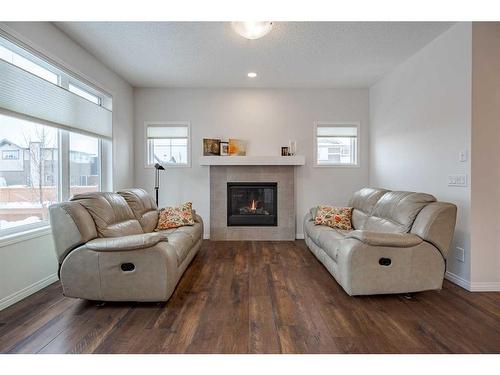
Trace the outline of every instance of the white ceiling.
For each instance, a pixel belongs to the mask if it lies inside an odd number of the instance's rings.
[[[59,22],[55,25],[134,86],[141,87],[368,87],[408,58],[450,27],[452,23],[416,22],[275,22],[273,29],[267,36],[257,40],[247,40],[236,34],[228,22]],[[258,77],[252,80],[245,75],[251,71],[258,72]]]

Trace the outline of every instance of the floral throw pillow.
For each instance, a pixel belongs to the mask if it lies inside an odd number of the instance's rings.
[[[193,211],[191,202],[188,202],[178,207],[166,207],[161,209],[159,213],[159,218],[156,230],[162,230],[184,226],[194,225]]]
[[[324,206],[320,205],[317,210],[315,220],[315,225],[326,225],[333,228],[344,230],[352,230],[351,220],[352,216],[352,207],[340,207]]]

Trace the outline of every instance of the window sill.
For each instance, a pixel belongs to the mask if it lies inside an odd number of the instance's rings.
[[[190,168],[191,164],[170,165],[166,164],[162,164],[162,165],[165,169],[169,169],[186,168]],[[145,165],[144,168],[147,169],[155,169],[154,165]]]
[[[349,164],[345,165],[339,164],[314,164],[314,167],[319,168],[360,168],[360,164]]]
[[[50,225],[45,225],[40,227],[26,230],[10,234],[0,237],[0,248],[28,240],[47,235],[51,234],[51,230]]]

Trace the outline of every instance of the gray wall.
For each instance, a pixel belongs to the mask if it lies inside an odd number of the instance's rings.
[[[153,170],[144,167],[145,162],[144,121],[191,121],[192,130],[192,166],[188,168],[172,168],[162,174],[160,206],[172,205],[191,200],[194,207],[206,222],[205,235],[209,235],[209,167],[200,167],[198,159],[202,152],[202,138],[237,138],[247,140],[247,155],[280,155],[280,147],[288,144],[290,138],[298,141],[298,154],[306,155],[306,166],[297,167],[295,178],[297,235],[302,237],[302,218],[310,207],[319,203],[346,204],[352,192],[368,184],[368,89],[153,89],[135,89],[135,185],[152,192],[153,182]],[[361,125],[361,168],[351,168],[313,167],[313,125],[314,121],[359,121]]]
[[[454,275],[466,281],[470,281],[470,185],[466,187],[447,187],[447,176],[453,174],[467,174],[470,178],[470,158],[465,162],[459,162],[459,153],[464,151],[470,154],[471,108],[471,23],[460,23],[451,28],[385,77],[370,89],[370,184],[393,189],[429,192],[441,200],[449,201],[458,205],[458,219],[454,241],[448,262],[448,270]],[[465,264],[456,260],[454,248],[458,246],[465,249]]]

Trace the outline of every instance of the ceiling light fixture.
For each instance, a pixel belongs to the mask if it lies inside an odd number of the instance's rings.
[[[232,27],[234,31],[245,38],[250,39],[258,39],[264,36],[270,32],[272,28],[273,24],[272,22],[231,22]]]
[[[254,78],[257,77],[257,73],[254,72],[250,72],[246,75],[250,78]]]

